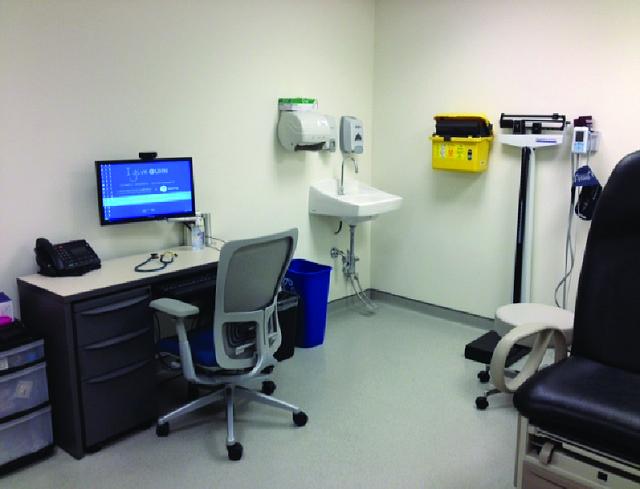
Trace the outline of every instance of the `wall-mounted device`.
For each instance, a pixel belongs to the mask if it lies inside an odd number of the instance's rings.
[[[65,243],[52,245],[50,241],[45,238],[37,238],[35,246],[36,261],[40,268],[38,273],[48,276],[77,276],[101,267],[101,261],[89,244],[84,240],[76,240]]]
[[[574,127],[573,131],[572,144],[572,152],[576,154],[587,154],[589,151],[589,128],[585,127]]]
[[[555,304],[560,307],[566,308],[571,284],[571,277],[574,270],[575,260],[575,246],[573,228],[573,212],[581,219],[588,221],[592,219],[599,198],[603,188],[589,165],[590,155],[598,150],[599,142],[599,132],[593,130],[593,116],[580,116],[573,120],[573,125],[570,160],[571,164],[571,183],[569,213],[566,236],[564,272],[554,292]],[[558,294],[562,290],[561,300],[558,299]]]
[[[340,139],[340,148],[343,153],[356,154],[363,154],[363,126],[362,121],[352,116],[341,116]]]
[[[574,120],[574,125],[571,150],[575,155],[586,155],[597,151],[599,144],[599,132],[593,130],[593,120],[591,116],[581,116]]]
[[[488,166],[489,153],[493,139],[493,126],[489,119],[482,113],[442,113],[434,115],[436,130],[430,138],[432,142],[432,168],[439,170],[470,172],[478,173],[487,170]]]
[[[582,220],[591,220],[603,187],[589,166],[590,155],[598,150],[600,135],[598,131],[593,130],[594,120],[590,115],[577,117],[573,122],[574,126],[571,149],[572,153],[572,167],[573,177],[571,197],[571,207],[575,208],[575,212]],[[574,207],[576,191],[579,187],[580,192]],[[580,156],[586,156],[586,161],[583,165],[580,160]],[[562,297],[566,301],[566,294]],[[571,234],[567,233],[568,239]],[[568,226],[571,227],[571,221]]]
[[[291,151],[309,150],[314,151],[320,151],[327,150],[333,152],[336,148],[336,122],[334,117],[327,115],[320,114],[314,111],[281,111],[277,129],[279,141],[286,150]]]
[[[100,219],[101,225],[107,225],[138,221],[159,220],[175,217],[194,217],[196,212],[191,157],[181,158],[161,158],[142,160],[96,161],[97,189]]]

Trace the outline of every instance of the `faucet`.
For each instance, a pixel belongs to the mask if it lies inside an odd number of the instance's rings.
[[[343,159],[341,169],[341,175],[340,182],[338,188],[338,195],[344,195],[344,170],[345,162],[350,159],[353,161],[356,175],[358,172],[358,167],[356,159],[354,157],[350,156]]]

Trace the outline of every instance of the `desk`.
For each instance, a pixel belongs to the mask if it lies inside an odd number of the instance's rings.
[[[209,248],[198,251],[181,247],[173,249],[179,254],[174,261],[161,271],[146,273],[135,272],[133,268],[148,258],[148,253],[102,261],[102,268],[78,277],[51,278],[36,274],[18,278],[21,318],[27,326],[44,337],[50,389],[55,443],[77,458],[83,457],[86,452],[100,447],[102,443],[137,426],[153,423],[157,416],[155,397],[155,355],[152,311],[147,307],[150,301],[165,294],[168,286],[196,282],[209,287],[212,301],[219,251]]]

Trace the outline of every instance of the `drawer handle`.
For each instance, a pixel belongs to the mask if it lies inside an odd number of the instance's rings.
[[[96,384],[105,382],[122,377],[139,369],[145,366],[152,361],[149,359],[137,363],[132,365],[109,373],[92,379],[85,382],[91,384]]]
[[[137,337],[141,336],[150,331],[150,328],[146,327],[136,331],[106,340],[101,342],[92,344],[84,347],[85,350],[96,350],[106,348],[123,343],[131,340]]]
[[[123,309],[142,302],[148,299],[150,295],[146,295],[110,304],[106,306],[100,307],[87,311],[79,313],[84,316],[92,316],[111,312]]]

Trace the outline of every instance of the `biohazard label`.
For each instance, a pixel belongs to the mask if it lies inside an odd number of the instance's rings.
[[[440,148],[440,157],[450,159],[465,160],[467,157],[467,151],[463,145],[451,144],[442,144]]]

